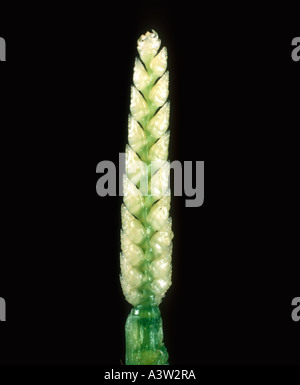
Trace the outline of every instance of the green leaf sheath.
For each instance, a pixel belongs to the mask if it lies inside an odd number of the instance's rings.
[[[134,67],[133,84],[131,91],[130,113],[128,123],[128,144],[126,148],[126,173],[123,180],[124,200],[121,209],[122,228],[121,233],[121,284],[126,300],[134,306],[126,322],[126,364],[167,364],[168,354],[163,343],[162,322],[158,306],[171,284],[171,262],[173,233],[171,227],[171,220],[169,216],[170,204],[170,190],[169,186],[170,166],[168,159],[168,152],[170,135],[168,130],[169,124],[170,105],[168,101],[169,87],[169,74],[167,70],[167,51],[165,47],[160,50],[160,40],[154,31],[141,36],[137,47],[140,58],[136,58]]]

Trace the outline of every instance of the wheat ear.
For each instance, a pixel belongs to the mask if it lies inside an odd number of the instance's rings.
[[[170,204],[170,190],[169,186],[170,166],[168,161],[170,104],[167,100],[169,92],[169,74],[167,70],[167,50],[164,46],[159,52],[161,42],[156,32],[148,32],[139,38],[137,47],[140,58],[136,58],[134,68],[130,107],[128,130],[128,144],[126,148],[126,173],[123,180],[124,200],[121,209],[122,228],[121,233],[121,284],[126,300],[134,306],[126,322],[126,364],[167,364],[168,354],[163,343],[162,322],[158,306],[171,284],[171,261],[173,233],[171,227],[171,220],[169,216]]]

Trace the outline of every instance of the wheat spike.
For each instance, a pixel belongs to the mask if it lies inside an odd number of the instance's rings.
[[[170,135],[168,130],[169,124],[170,105],[168,101],[169,87],[169,73],[167,69],[167,50],[164,46],[159,52],[161,42],[156,32],[148,32],[139,38],[137,46],[139,57],[135,59],[131,92],[130,113],[128,121],[128,144],[126,148],[126,173],[123,180],[124,200],[121,209],[122,228],[121,233],[121,284],[126,300],[134,306],[150,301],[157,306],[161,301],[171,284],[171,261],[173,233],[171,227],[171,220],[169,216],[170,204],[170,191],[169,187],[170,165],[168,161],[168,152]]]

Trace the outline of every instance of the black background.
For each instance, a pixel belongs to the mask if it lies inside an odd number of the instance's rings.
[[[131,306],[125,302],[119,283],[119,242],[121,197],[98,197],[95,188],[99,176],[94,171],[101,160],[110,160],[118,164],[119,153],[125,149],[130,90],[137,38],[151,28],[157,31],[169,54],[171,117],[171,135],[170,160],[205,160],[205,204],[198,208],[185,208],[185,197],[173,197],[171,210],[174,231],[173,284],[160,306],[164,323],[165,342],[169,352],[171,364],[274,364],[299,363],[300,324],[291,320],[291,300],[299,294],[299,254],[297,246],[299,209],[297,180],[299,163],[296,136],[299,125],[299,63],[291,60],[291,40],[300,34],[295,7],[242,5],[236,6],[204,5],[193,2],[152,1],[141,3],[105,2],[98,6],[30,6],[1,11],[0,35],[7,40],[7,63],[1,66],[1,172],[2,180],[0,294],[7,301],[7,321],[0,324],[0,362],[18,364],[120,364],[124,359],[124,325]]]

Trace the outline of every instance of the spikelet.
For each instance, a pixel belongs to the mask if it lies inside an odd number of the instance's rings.
[[[139,38],[137,48],[140,57],[135,59],[131,92],[130,113],[128,123],[128,144],[126,148],[126,173],[123,180],[124,200],[121,209],[122,228],[121,233],[121,284],[126,300],[134,306],[151,301],[154,305],[158,305],[161,301],[171,284],[171,261],[173,233],[171,227],[171,220],[169,216],[170,204],[170,191],[169,187],[170,167],[168,160],[168,152],[170,135],[168,130],[169,124],[170,105],[168,101],[169,87],[169,74],[167,70],[167,51],[165,47],[159,50],[161,42],[156,32],[148,32]]]

